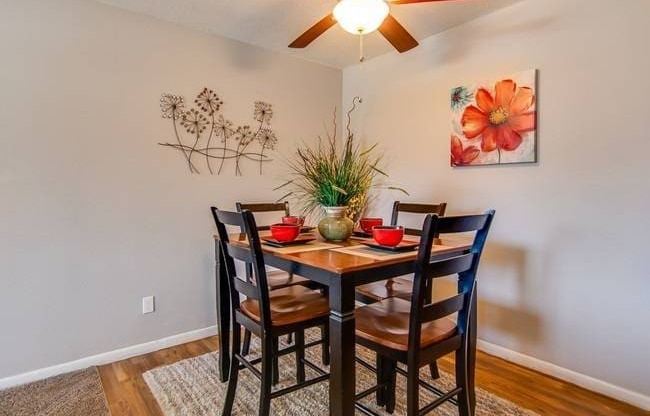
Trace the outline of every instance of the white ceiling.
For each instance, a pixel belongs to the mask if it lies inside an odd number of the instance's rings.
[[[343,31],[337,24],[305,49],[291,49],[286,46],[308,28],[330,12],[336,3],[335,0],[109,0],[98,0],[103,3],[113,5],[214,34],[221,35],[272,50],[283,52],[338,68],[342,68],[358,63],[359,49],[358,38]],[[454,0],[450,2],[391,5],[391,13],[418,41],[521,0]],[[393,47],[376,31],[364,38],[366,60],[390,52],[395,53]]]

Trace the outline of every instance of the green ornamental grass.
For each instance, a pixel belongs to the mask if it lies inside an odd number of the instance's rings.
[[[282,200],[291,196],[298,200],[304,214],[309,214],[321,207],[348,207],[346,214],[356,220],[368,203],[371,190],[380,188],[397,190],[409,195],[403,188],[385,185],[388,175],[381,169],[382,155],[377,148],[377,143],[364,150],[355,140],[350,130],[350,117],[360,99],[355,97],[352,108],[347,114],[347,138],[342,144],[337,143],[336,133],[327,135],[326,139],[319,137],[315,147],[311,147],[303,143],[296,151],[295,156],[288,161],[291,179],[275,189],[287,188],[291,191],[279,199]]]

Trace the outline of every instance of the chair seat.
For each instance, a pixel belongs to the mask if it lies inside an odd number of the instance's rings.
[[[303,285],[311,281],[307,279],[297,275],[293,275],[283,271],[277,271],[271,271],[267,272],[267,281],[269,289],[272,290],[283,288],[295,285]]]
[[[395,278],[359,286],[356,289],[358,293],[368,298],[378,301],[393,297],[398,297],[406,299],[410,299],[412,294],[412,278]]]
[[[275,290],[269,292],[271,319],[272,325],[279,326],[294,324],[329,315],[329,302],[327,297],[316,290],[312,290],[306,287],[298,285]],[[260,322],[260,315],[259,304],[257,300],[248,299],[241,302],[241,311],[257,322]]]
[[[357,309],[355,314],[356,322],[356,336],[395,350],[408,351],[409,320],[411,303],[403,299],[393,297]],[[451,337],[457,333],[456,323],[449,319],[440,319],[422,324],[421,341],[421,349]]]

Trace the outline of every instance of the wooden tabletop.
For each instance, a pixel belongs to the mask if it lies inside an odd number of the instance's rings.
[[[271,251],[268,247],[262,244],[263,249],[266,255],[271,255],[298,263],[307,265],[339,274],[374,268],[385,265],[415,260],[417,250],[412,251],[409,256],[390,257],[383,259],[375,259],[349,253],[339,252],[332,248],[318,250],[290,253],[279,253]],[[432,252],[433,256],[466,250],[471,247],[471,238],[455,237],[444,237],[436,240]],[[247,246],[246,234],[241,233],[229,235],[231,243]],[[357,246],[364,240],[353,238],[343,242],[335,243],[339,248]],[[410,240],[418,240],[413,236],[406,236]],[[262,231],[260,235],[266,235]]]

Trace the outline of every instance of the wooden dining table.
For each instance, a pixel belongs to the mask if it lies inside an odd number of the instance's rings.
[[[355,414],[355,287],[365,284],[414,273],[416,251],[387,256],[377,251],[377,256],[368,255],[366,247],[358,247],[363,240],[354,238],[341,243],[325,244],[303,251],[296,246],[297,251],[277,249],[263,244],[265,263],[269,266],[307,278],[328,288],[330,312],[330,352],[331,356],[329,384],[329,414],[333,416],[351,416]],[[231,317],[227,275],[219,242],[215,235],[217,313],[219,336],[219,377],[222,382],[227,381],[229,376]],[[448,238],[444,236],[435,242],[432,252],[432,259],[444,258],[468,252],[472,239],[453,236]],[[472,347],[469,351],[475,351],[476,335],[476,316],[470,318],[469,342]],[[243,247],[247,247],[245,234],[232,234],[230,242],[239,242]],[[473,388],[475,353],[470,358],[470,383]]]

